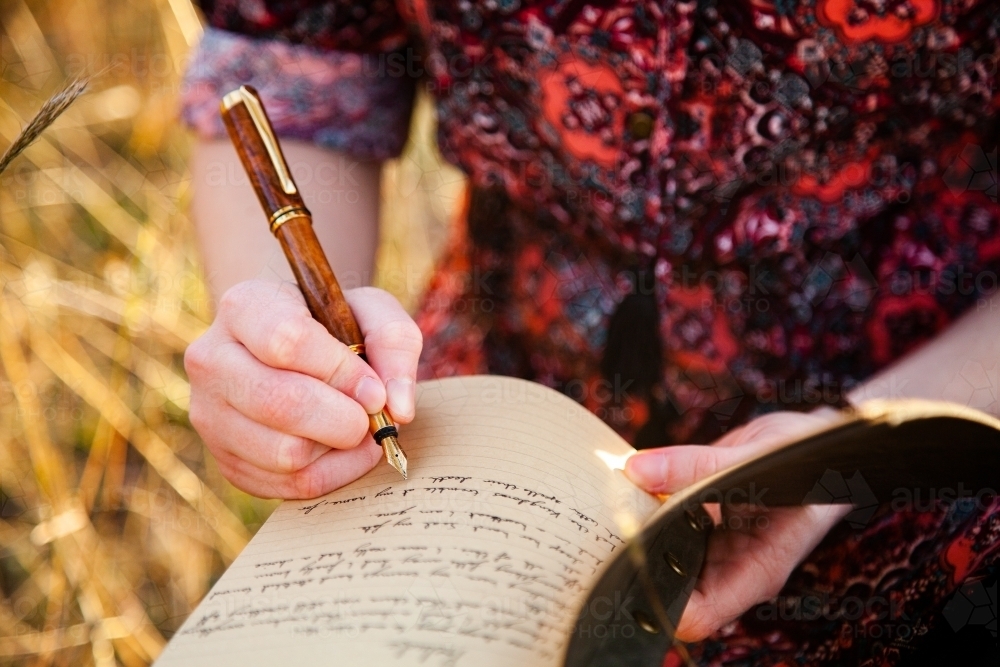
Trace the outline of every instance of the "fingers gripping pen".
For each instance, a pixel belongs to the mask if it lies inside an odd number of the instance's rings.
[[[364,338],[313,230],[311,216],[295,184],[259,97],[253,87],[243,86],[223,97],[221,113],[229,134],[268,219],[271,231],[277,238],[289,262],[312,315],[335,337],[364,359],[365,355]],[[388,463],[406,479],[407,461],[398,441],[398,432],[389,414],[384,410],[369,416],[371,432],[376,442],[383,447]]]

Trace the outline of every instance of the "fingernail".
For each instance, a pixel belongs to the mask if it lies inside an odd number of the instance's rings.
[[[363,376],[359,382],[356,389],[354,398],[365,410],[369,414],[373,414],[382,409],[385,404],[385,393],[379,381],[369,376]]]
[[[391,414],[397,419],[408,420],[412,418],[415,408],[415,390],[413,381],[408,378],[393,378],[388,380],[386,385],[387,403]]]
[[[666,458],[662,452],[654,451],[636,453],[627,460],[624,472],[634,483],[648,490],[655,490],[661,488],[666,477]]]

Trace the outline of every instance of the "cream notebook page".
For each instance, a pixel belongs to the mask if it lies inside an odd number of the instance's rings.
[[[383,462],[365,477],[320,499],[283,502],[184,624],[157,662],[158,667],[312,665],[466,667],[559,666],[580,603],[608,559],[619,552],[628,536],[658,507],[658,501],[633,487],[616,468],[632,448],[596,417],[565,396],[536,384],[509,378],[480,376],[421,383],[416,421],[401,430],[401,442],[410,460],[407,482]]]

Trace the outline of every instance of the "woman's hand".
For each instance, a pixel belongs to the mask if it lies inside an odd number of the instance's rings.
[[[701,640],[735,619],[754,605],[771,599],[778,594],[792,571],[816,546],[830,529],[850,510],[850,506],[829,506],[815,505],[791,508],[772,508],[744,505],[723,507],[721,520],[711,535],[704,566],[677,630],[677,637],[683,641]],[[825,413],[775,413],[763,416],[729,433],[711,446],[689,445],[641,451],[628,460],[625,472],[636,484],[653,493],[675,493],[721,470],[744,461],[822,427],[835,418],[835,412]]]
[[[214,323],[185,353],[185,365],[192,387],[190,420],[218,461],[222,473],[238,488],[260,497],[311,498],[324,494],[360,477],[377,463],[383,454],[368,432],[368,415],[386,407],[397,422],[406,424],[414,418],[414,382],[422,341],[420,331],[398,302],[385,291],[367,287],[344,292],[363,333],[369,365],[332,336],[310,314],[298,289],[287,283],[248,281],[237,285],[223,295]]]

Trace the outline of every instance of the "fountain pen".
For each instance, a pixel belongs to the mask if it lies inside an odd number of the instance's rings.
[[[363,336],[312,227],[312,218],[292,177],[257,91],[249,86],[242,86],[222,97],[221,114],[227,130],[268,219],[271,231],[279,241],[313,317],[353,352],[365,359],[365,348]],[[398,430],[385,409],[369,416],[370,430],[375,440],[384,450],[388,463],[406,479],[407,461],[398,441]]]

